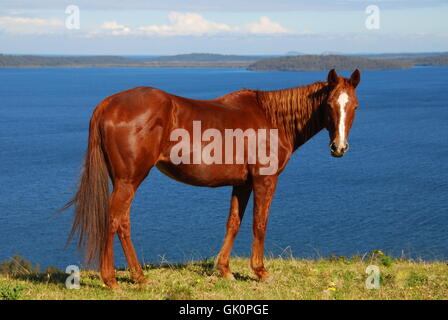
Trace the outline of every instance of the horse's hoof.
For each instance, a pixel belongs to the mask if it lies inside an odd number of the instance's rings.
[[[148,279],[147,279],[142,275],[140,276],[132,277],[132,281],[135,283],[142,284],[146,284],[148,283]]]
[[[224,277],[224,278],[231,281],[234,281],[235,279],[234,275],[232,273],[228,273],[222,276]]]
[[[235,279],[227,264],[227,266],[220,265],[219,263],[215,263],[215,269],[217,269],[220,273],[222,277],[228,280],[235,280]]]
[[[110,289],[115,290],[119,288],[118,281],[117,283],[116,279],[112,279],[114,280],[110,280],[104,281],[105,285]]]
[[[266,271],[262,271],[260,272],[256,272],[256,276],[257,275],[259,281],[262,282],[269,283],[273,281],[273,277]]]
[[[262,277],[259,279],[260,281],[265,283],[269,283],[273,282],[274,278],[275,277],[271,276],[268,274],[267,276],[263,277]]]

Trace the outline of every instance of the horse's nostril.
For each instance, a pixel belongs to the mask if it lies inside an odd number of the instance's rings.
[[[334,142],[330,144],[330,148],[332,152],[336,152],[337,148],[335,143]]]

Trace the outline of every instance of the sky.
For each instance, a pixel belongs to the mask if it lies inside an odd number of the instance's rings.
[[[125,55],[164,55],[199,52],[230,54],[243,54],[274,55],[292,52],[319,54],[325,52],[352,53],[435,52],[448,51],[448,0],[427,0],[423,1],[409,0],[325,0],[321,1],[279,0],[145,0],[0,0],[0,54],[88,54]]]

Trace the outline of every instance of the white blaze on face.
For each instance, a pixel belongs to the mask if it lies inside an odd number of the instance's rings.
[[[339,138],[337,144],[338,148],[344,148],[346,139],[345,135],[346,131],[345,125],[346,119],[346,111],[345,107],[349,100],[349,98],[346,92],[342,92],[337,100],[340,108],[340,116],[338,130],[339,134]]]

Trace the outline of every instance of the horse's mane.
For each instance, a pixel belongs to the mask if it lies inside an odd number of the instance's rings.
[[[328,87],[326,82],[317,82],[306,86],[280,90],[274,91],[256,91],[258,103],[264,110],[274,126],[279,129],[283,128],[287,136],[298,145],[302,144],[323,128],[323,122],[322,115],[317,108],[324,102],[328,95]]]

